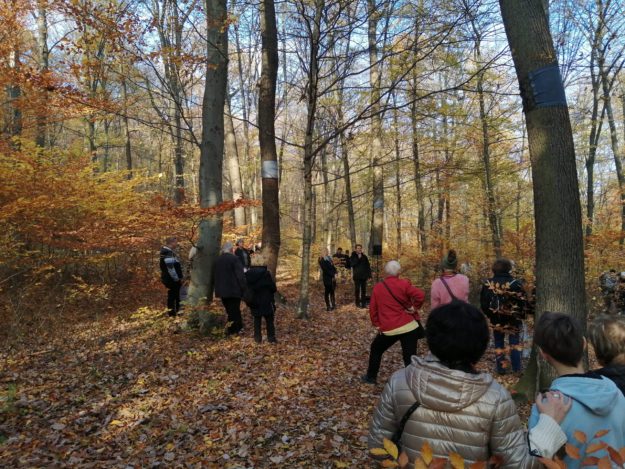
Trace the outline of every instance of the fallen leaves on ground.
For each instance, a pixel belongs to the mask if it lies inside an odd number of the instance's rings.
[[[320,292],[312,297],[311,320],[296,320],[294,314],[295,287],[282,287],[291,303],[279,307],[276,321],[278,344],[256,344],[252,337],[252,320],[244,307],[245,331],[240,337],[216,341],[184,329],[185,316],[173,320],[164,316],[160,304],[90,322],[65,325],[65,333],[43,345],[2,353],[0,359],[4,364],[0,372],[0,389],[13,391],[0,402],[0,460],[5,467],[219,467],[230,468],[257,467],[310,467],[327,468],[368,467],[367,438],[368,422],[382,388],[361,383],[359,378],[366,370],[370,342],[374,335],[366,309],[358,309],[350,302],[351,284],[339,286],[339,308],[333,312],[326,312]],[[398,344],[385,354],[378,382],[383,383],[402,363]],[[424,341],[420,341],[419,352],[424,353]],[[491,352],[484,366],[493,361]]]

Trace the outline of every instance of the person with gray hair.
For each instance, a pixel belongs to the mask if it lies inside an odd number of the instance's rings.
[[[242,265],[237,256],[232,253],[233,247],[232,242],[225,242],[222,248],[222,253],[217,259],[215,266],[215,296],[221,299],[226,310],[228,325],[226,332],[227,335],[237,334],[242,330],[243,324],[240,307],[242,298],[246,288],[246,281]]]
[[[378,333],[371,344],[369,362],[367,373],[360,378],[362,382],[375,385],[383,353],[399,340],[401,344],[404,365],[408,366],[411,361],[411,357],[416,354],[418,340],[424,337],[419,315],[417,311],[422,305],[425,298],[424,291],[413,286],[409,280],[398,278],[402,267],[397,260],[391,260],[383,267],[387,277],[375,285],[372,292],[369,310],[372,324],[377,329]]]

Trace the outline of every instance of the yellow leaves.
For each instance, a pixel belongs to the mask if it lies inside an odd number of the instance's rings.
[[[111,426],[122,426],[124,425],[122,421],[118,420],[113,420],[108,424]]]
[[[428,465],[432,462],[433,457],[433,453],[430,445],[427,441],[422,445],[421,452],[421,457],[427,466]]]
[[[388,454],[388,452],[383,448],[372,448],[369,453],[375,456],[387,456]]]
[[[465,463],[464,465],[464,460],[458,453],[452,452],[449,455],[449,461],[453,469],[464,469]]]
[[[385,438],[384,437],[383,445],[384,443],[384,448],[387,452],[393,459],[397,459],[399,454],[397,446],[391,441],[389,439]]]
[[[382,460],[381,466],[387,468],[394,468],[399,466],[397,462],[392,460],[387,459],[383,461]]]

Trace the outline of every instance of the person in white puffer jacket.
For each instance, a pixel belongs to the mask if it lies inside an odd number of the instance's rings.
[[[444,305],[432,311],[427,321],[426,336],[431,353],[423,357],[414,356],[410,365],[394,373],[387,383],[373,415],[369,436],[369,448],[382,448],[384,438],[393,439],[409,409],[413,410],[406,422],[400,439],[402,450],[406,452],[412,465],[419,456],[424,443],[429,443],[435,457],[448,458],[451,452],[459,453],[468,465],[480,461],[488,461],[494,454],[502,458],[502,468],[511,469],[543,467],[538,459],[530,453],[527,436],[510,393],[489,374],[476,371],[475,366],[486,350],[489,340],[489,332],[486,317],[472,305],[458,301]],[[551,457],[567,440],[558,424],[565,416],[571,404],[548,394],[539,398],[539,409],[546,414],[529,439],[539,443],[541,456]]]

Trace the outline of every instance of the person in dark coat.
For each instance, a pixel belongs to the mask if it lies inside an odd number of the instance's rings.
[[[367,281],[372,277],[372,273],[368,257],[362,252],[362,245],[357,243],[355,250],[352,254],[349,262],[352,270],[352,276],[355,287],[355,300],[356,306],[363,308],[367,308],[365,299],[366,295]]]
[[[498,374],[505,374],[511,366],[513,372],[519,372],[521,368],[521,362],[523,346],[520,342],[520,336],[522,328],[522,318],[526,311],[526,294],[522,280],[514,278],[511,274],[512,264],[510,260],[501,258],[495,261],[492,268],[494,276],[483,283],[480,295],[480,303],[482,311],[488,318],[493,328],[494,344],[496,351],[496,370]],[[505,342],[506,335],[508,336],[510,363],[507,359]]]
[[[322,272],[322,279],[324,287],[324,295],[327,311],[333,311],[336,307],[335,293],[336,285],[336,280],[337,270],[330,255],[328,250],[326,248],[324,256],[318,258],[318,262]]]
[[[598,362],[602,367],[594,372],[611,379],[625,396],[625,317],[608,314],[602,314],[594,319],[589,325],[588,332],[588,337],[594,349]]]
[[[265,319],[267,334],[267,340],[271,343],[277,343],[274,322],[276,307],[275,308],[274,295],[277,290],[276,285],[269,270],[268,269],[261,254],[257,253],[252,257],[252,267],[245,274],[248,291],[247,296],[252,299],[248,304],[252,313],[254,324],[254,338],[257,343],[262,343],[261,323],[263,318]]]
[[[251,265],[251,259],[250,252],[245,248],[243,239],[239,239],[236,244],[236,248],[234,253],[239,259],[242,265],[245,273],[250,267]]]
[[[172,317],[176,316],[180,309],[180,292],[183,280],[183,276],[181,264],[175,252],[178,242],[176,237],[168,237],[165,242],[160,251],[160,258],[159,263],[161,274],[161,280],[168,290],[167,301],[168,315]]]
[[[227,314],[227,320],[229,324],[226,331],[227,336],[240,332],[243,326],[240,307],[242,298],[246,288],[246,281],[242,265],[238,257],[232,253],[233,247],[231,242],[226,242],[223,246],[222,253],[217,259],[215,267],[215,296],[221,299]]]

